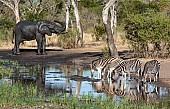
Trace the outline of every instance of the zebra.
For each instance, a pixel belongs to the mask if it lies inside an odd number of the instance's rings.
[[[158,81],[159,75],[160,63],[156,60],[153,60],[146,62],[144,66],[143,73],[142,71],[142,75],[144,78],[145,83],[148,76],[149,74],[150,83],[151,81],[151,75],[155,76],[154,77],[154,82]]]
[[[119,70],[117,69],[124,60],[120,58],[113,59],[115,60],[109,63],[106,65],[106,69],[108,73],[107,73],[107,76],[108,78],[112,78],[115,80],[119,77],[119,73],[118,72],[113,72],[116,69]],[[111,74],[114,73],[114,75]],[[120,70],[120,69],[119,69]],[[123,74],[124,74],[124,73]]]
[[[115,75],[122,74],[122,75],[126,81],[126,76],[128,72],[130,78],[130,73],[137,73],[138,77],[139,78],[141,70],[141,63],[138,59],[128,60],[124,60],[119,58],[119,59],[116,60],[115,58],[115,61],[109,63],[108,65],[108,69],[109,77],[111,77],[111,73],[114,73]]]
[[[91,68],[91,75],[93,76],[95,68],[98,72],[98,79],[101,79],[103,77],[101,76],[105,74],[102,74],[105,72],[105,68],[107,64],[116,59],[115,57],[111,57],[107,58],[100,58],[92,61]]]

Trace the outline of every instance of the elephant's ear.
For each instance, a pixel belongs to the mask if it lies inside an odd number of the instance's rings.
[[[50,36],[52,35],[52,33],[49,28],[46,24],[42,23],[43,24],[39,24],[38,28],[38,32],[44,35],[46,34]]]

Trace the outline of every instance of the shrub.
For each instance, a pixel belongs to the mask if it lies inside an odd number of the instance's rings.
[[[58,46],[59,46],[66,49],[75,48],[76,38],[76,31],[74,30],[72,31],[71,29],[69,30],[68,31],[66,34],[60,34],[58,40],[58,44],[57,42]]]
[[[98,24],[100,25],[96,25],[95,28],[95,32],[94,33],[96,37],[96,41],[99,41],[100,39],[105,40],[106,38],[104,34],[105,34],[105,28],[103,24]]]
[[[150,11],[147,12],[142,14],[129,14],[126,20],[126,24],[125,28],[126,34],[126,38],[131,46],[134,52],[139,56],[145,57],[150,55],[149,53],[153,51],[155,53],[151,53],[152,56],[150,57],[154,57],[157,56],[158,57],[164,53],[170,53],[169,42],[170,34],[170,21],[167,15],[163,13],[161,13]],[[152,49],[149,45],[152,45],[153,47]]]
[[[10,18],[1,14],[0,15],[0,40],[8,40],[12,39],[12,30],[15,23],[15,22],[10,19],[8,19]]]

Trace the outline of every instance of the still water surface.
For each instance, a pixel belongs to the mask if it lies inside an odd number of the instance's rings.
[[[116,80],[112,80],[105,78],[107,79],[99,80],[97,78],[97,72],[96,70],[93,77],[91,77],[91,73],[89,68],[83,68],[83,66],[75,66],[70,68],[66,65],[64,70],[59,66],[52,65],[54,66],[49,66],[45,68],[45,88],[50,89],[58,90],[62,90],[66,92],[67,96],[72,95],[78,97],[91,94],[96,97],[101,96],[103,99],[109,96],[113,97],[116,101],[120,99],[124,96],[126,96],[130,99],[134,100],[141,99],[146,99],[146,101],[156,102],[158,99],[161,100],[166,98],[169,97],[169,89],[165,87],[159,86],[155,83],[154,82],[150,83],[148,82],[144,84],[139,80],[135,79],[137,78],[132,78],[125,81],[123,80],[121,76]],[[120,91],[116,93],[116,88],[118,91],[118,89],[125,93],[119,94]],[[124,85],[122,85],[123,83],[124,82]]]

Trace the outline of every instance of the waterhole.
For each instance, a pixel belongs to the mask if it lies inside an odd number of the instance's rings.
[[[3,65],[6,66],[11,67],[13,70],[13,74],[10,76],[1,76],[0,83],[1,84],[5,83],[12,84],[17,81],[21,82],[23,84],[32,84],[36,86],[37,88],[37,93],[39,93],[38,91],[44,92],[45,96],[49,96],[53,94],[62,96],[65,95],[68,97],[70,96],[79,97],[91,95],[94,97],[98,97],[100,96],[103,100],[107,97],[111,97],[116,102],[118,102],[123,99],[126,98],[130,100],[137,100],[141,99],[147,102],[155,103],[156,102],[160,102],[166,100],[170,98],[169,88],[161,85],[161,83],[157,82],[150,82],[148,81],[145,83],[140,79],[135,76],[130,78],[128,77],[125,81],[122,76],[116,79],[111,79],[106,77],[102,79],[98,79],[98,73],[99,72],[95,71],[93,76],[91,75],[91,71],[89,66],[87,65],[62,65],[54,63],[48,63],[48,64],[36,66],[24,65],[24,67],[19,66],[15,67],[8,65]]]

